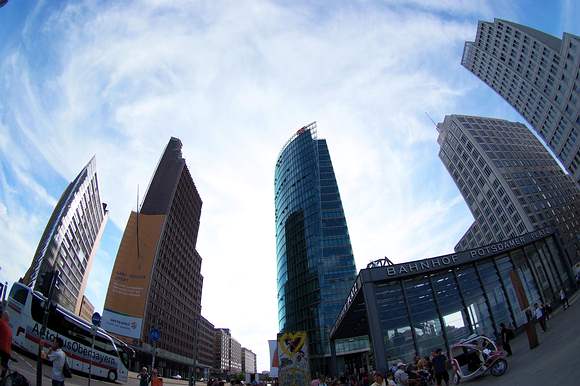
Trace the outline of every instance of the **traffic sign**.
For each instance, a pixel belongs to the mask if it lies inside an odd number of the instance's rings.
[[[92,316],[92,321],[93,325],[98,326],[100,326],[101,320],[101,315],[97,312],[95,312]]]
[[[154,328],[153,327],[150,331],[149,336],[151,342],[155,342],[159,340],[160,338],[160,332],[158,329]]]

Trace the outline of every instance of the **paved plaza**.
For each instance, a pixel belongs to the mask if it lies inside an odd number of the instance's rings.
[[[527,338],[525,334],[519,334],[512,343],[514,355],[508,358],[509,365],[508,372],[500,377],[494,377],[490,375],[464,384],[471,384],[482,386],[580,386],[580,330],[578,326],[580,322],[580,303],[578,295],[571,298],[571,307],[565,311],[559,309],[552,314],[552,319],[548,321],[548,331],[543,333],[538,324],[537,328],[540,345],[533,350],[529,349]]]

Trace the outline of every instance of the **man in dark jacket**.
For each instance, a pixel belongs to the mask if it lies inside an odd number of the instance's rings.
[[[501,331],[500,330],[501,337],[501,341],[503,349],[507,352],[507,356],[511,356],[512,355],[512,351],[511,346],[509,342],[513,336],[513,332],[514,331],[507,327],[506,326],[504,322],[500,323]]]
[[[443,381],[445,381],[446,386],[449,386],[449,377],[447,369],[447,357],[442,353],[442,349],[438,348],[435,352],[435,354],[432,360],[432,364],[435,378],[437,386],[441,386]]]

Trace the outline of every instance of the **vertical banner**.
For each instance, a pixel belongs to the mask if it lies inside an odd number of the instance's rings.
[[[280,386],[306,386],[310,385],[310,378],[307,334],[304,330],[296,332],[289,332],[278,334],[278,342],[277,346],[279,361],[279,368],[278,377]]]
[[[274,378],[278,378],[279,362],[277,344],[277,340],[268,340],[269,349],[270,357],[270,377]]]

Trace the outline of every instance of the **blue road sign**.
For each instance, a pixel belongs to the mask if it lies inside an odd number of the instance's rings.
[[[95,312],[92,316],[92,321],[93,325],[98,326],[100,326],[101,320],[101,315],[97,312]]]
[[[153,327],[150,331],[149,336],[151,342],[155,342],[159,340],[160,338],[160,332],[158,329],[154,328]]]

